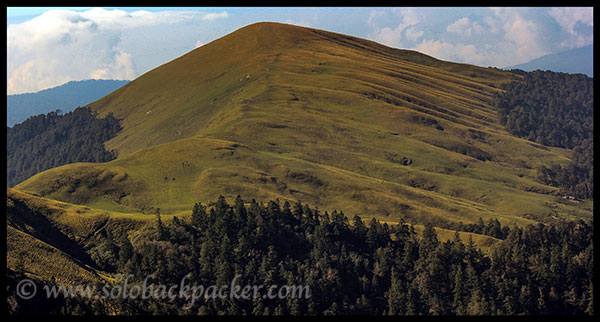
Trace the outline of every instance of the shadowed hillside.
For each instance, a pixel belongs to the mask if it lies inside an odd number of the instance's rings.
[[[120,234],[133,229],[138,229],[147,223],[144,219],[112,212],[100,211],[81,206],[64,203],[35,196],[8,188],[7,193],[7,208],[6,212],[7,224],[7,267],[14,270],[21,266],[27,274],[39,280],[47,282],[54,278],[56,282],[66,285],[76,285],[80,283],[90,283],[99,282],[112,279],[104,274],[98,264],[97,252],[107,243],[107,229]]]

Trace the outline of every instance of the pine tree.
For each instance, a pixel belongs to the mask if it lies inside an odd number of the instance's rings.
[[[235,226],[235,230],[239,230],[243,228],[244,223],[246,223],[247,219],[247,211],[245,207],[244,202],[241,197],[240,195],[237,195],[236,199],[235,199],[233,208],[234,216],[235,219],[233,225]]]
[[[206,223],[207,225],[206,218],[207,214],[206,211],[206,207],[202,205],[202,203],[198,202],[200,203],[195,203],[193,209],[191,219],[191,223],[193,227],[203,232],[206,228]]]
[[[369,227],[367,231],[366,238],[367,245],[368,245],[370,249],[374,251],[375,250],[380,246],[379,239],[379,233],[380,223],[374,218],[373,217],[369,223]]]
[[[460,263],[457,267],[454,279],[453,300],[453,310],[455,314],[459,315],[463,315],[467,314],[465,302],[467,292],[465,286],[465,280],[462,269]]]
[[[391,284],[389,289],[387,293],[388,301],[388,311],[389,315],[400,315],[404,314],[404,310],[406,305],[404,296],[403,295],[405,292],[402,287],[402,282],[397,275],[396,271],[394,267],[392,267],[391,272]]]
[[[487,315],[491,312],[488,311],[489,304],[486,299],[484,294],[482,292],[480,288],[474,290],[471,297],[469,302],[467,311],[468,315]]]
[[[264,315],[265,308],[262,296],[257,296],[253,298],[252,309],[252,315]]]
[[[526,284],[521,286],[521,289],[519,297],[519,309],[516,311],[521,314],[528,315],[532,314],[535,310],[533,303],[534,298],[532,298],[532,294],[531,287],[529,283]]]
[[[437,238],[437,234],[432,224],[426,223],[423,233],[422,238],[419,244],[419,258],[425,258],[432,254],[438,246],[439,242]]]
[[[486,227],[482,218],[480,217],[479,217],[477,226],[478,230],[474,232],[481,234],[487,234]]]
[[[168,238],[168,232],[166,228],[164,226],[162,222],[160,212],[160,208],[157,208],[156,211],[156,218],[157,218],[156,222],[156,226],[158,233],[158,240],[167,240]]]
[[[408,315],[420,315],[422,314],[420,296],[416,283],[413,281],[408,288],[407,298],[406,313]]]
[[[370,302],[365,295],[366,294],[362,294],[361,297],[356,299],[355,308],[356,306],[356,313],[359,314],[365,315],[366,314],[373,314],[373,308]],[[394,314],[404,314],[400,312],[396,313]],[[392,314],[391,312],[390,315]]]

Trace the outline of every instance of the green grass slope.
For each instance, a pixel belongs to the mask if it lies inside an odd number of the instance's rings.
[[[197,49],[142,76],[89,106],[102,116],[110,112],[122,119],[123,131],[107,143],[107,147],[119,151],[119,159],[103,164],[72,164],[45,171],[16,186],[20,190],[63,201],[111,211],[152,214],[159,207],[162,213],[176,214],[190,210],[195,201],[215,201],[221,193],[231,200],[239,193],[245,200],[300,200],[323,210],[342,209],[346,214],[392,221],[403,218],[412,223],[437,222],[476,222],[478,218],[496,218],[503,224],[524,225],[531,222],[592,217],[592,201],[566,202],[554,195],[557,189],[535,182],[535,168],[541,164],[567,163],[569,150],[546,147],[511,136],[497,123],[496,112],[488,103],[499,85],[518,76],[500,70],[440,61],[417,52],[394,49],[369,41],[319,30],[274,23],[258,23],[246,27]]]

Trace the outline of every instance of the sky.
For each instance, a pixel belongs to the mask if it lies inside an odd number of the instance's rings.
[[[55,8],[7,7],[7,95],[38,91],[75,80],[94,79],[112,79],[131,80],[190,51],[252,23],[263,21],[281,22],[335,32],[372,40],[394,48],[415,50],[443,60],[502,68],[527,62],[541,56],[593,44],[593,7],[519,7],[515,8],[461,7],[457,8],[381,7],[273,7],[174,7],[129,7],[113,8],[61,7]]]

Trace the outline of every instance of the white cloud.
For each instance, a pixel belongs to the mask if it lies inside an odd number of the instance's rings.
[[[228,17],[228,13],[225,11],[224,11],[220,13],[209,13],[202,16],[202,19],[205,20],[214,20],[218,19],[227,18]]]
[[[420,31],[413,27],[410,27],[406,29],[404,35],[406,39],[411,41],[415,41],[419,38],[424,34],[424,31]]]
[[[372,10],[367,21],[367,23],[370,27],[371,26],[375,24],[375,19],[381,16],[385,15],[385,13],[384,11],[376,10]]]
[[[515,56],[522,62],[526,62],[535,58],[536,58],[549,53],[544,48],[544,44],[541,42],[542,38],[538,31],[537,25],[531,21],[524,19],[517,15],[510,21],[505,22],[503,28],[505,32],[504,39],[508,40],[509,44],[514,46],[516,49]]]
[[[490,14],[478,16],[465,16],[464,12],[457,10],[451,12],[453,18],[446,18],[438,11],[431,11],[411,9],[398,9],[395,16],[381,11],[372,11],[367,22],[372,31],[370,38],[386,45],[394,47],[416,50],[444,60],[474,64],[485,66],[496,66],[501,67],[525,62],[548,53],[543,31],[538,25],[539,21],[530,19],[528,10],[521,8],[491,8]],[[399,22],[394,23],[389,20],[391,15]],[[377,24],[384,22],[381,28]]]
[[[106,69],[96,69],[98,70],[94,70],[89,76],[90,79],[105,79],[107,74],[110,72]]]
[[[289,18],[285,19],[284,23],[288,24],[310,28],[315,28],[318,24],[318,17],[315,15],[311,15],[309,16],[304,16],[292,19],[293,18]]]
[[[422,21],[421,15],[413,8],[406,9],[397,9],[393,12],[402,17],[400,23],[393,29],[389,27],[378,28],[372,36],[372,39],[383,44],[393,47],[403,47],[403,39],[411,40],[415,40],[420,37],[423,33],[422,31],[418,31],[414,26],[418,24]],[[370,16],[368,22],[371,26],[375,26],[374,20],[380,13],[373,11]]]
[[[487,25],[489,28],[489,32],[493,34],[497,34],[500,30],[500,27],[498,26],[498,22],[494,17],[490,16],[487,16],[483,18],[483,20]]]
[[[125,32],[135,32],[137,36],[161,40],[147,30],[153,28],[165,28],[171,25],[188,21],[209,21],[228,17],[227,12],[215,13],[205,13],[193,11],[170,11],[154,12],[142,11],[128,12],[121,10],[106,10],[99,7],[90,10],[79,12],[67,10],[50,10],[32,19],[22,23],[9,25],[7,29],[7,94],[12,94],[37,91],[73,80],[93,78],[118,79],[133,79],[146,70],[138,71],[135,64],[134,49],[130,46],[128,51],[122,41]],[[148,54],[159,56],[160,49],[157,48],[157,52]],[[138,55],[146,55],[147,51],[141,54],[138,50]]]
[[[132,79],[136,77],[135,71],[135,67],[133,62],[132,55],[126,52],[119,50],[116,56],[116,71],[117,75],[123,75],[119,78],[126,79]]]
[[[556,8],[550,8],[549,13],[560,25],[564,29],[570,33],[576,35],[574,28],[577,23],[593,27],[593,8],[578,7],[572,8],[564,8],[566,7]]]
[[[474,35],[481,35],[485,31],[483,27],[476,21],[472,22],[467,17],[463,17],[451,24],[445,30],[452,33],[456,33],[462,36],[470,37]]]
[[[416,46],[416,50],[439,59],[460,62],[467,62],[471,64],[480,64],[484,63],[486,59],[485,55],[481,54],[475,45],[469,44],[454,44],[438,40],[425,40]]]
[[[455,46],[450,43],[437,40],[425,40],[418,45],[417,45],[416,49],[421,52],[434,57],[441,59],[449,59],[450,57],[449,53],[453,51]]]
[[[195,48],[198,48],[204,45],[204,43],[202,41],[198,40],[195,44]]]
[[[464,17],[459,19],[453,23],[449,25],[446,29],[448,32],[452,32],[460,34],[464,34],[468,32],[468,36],[470,36],[471,29],[470,28],[470,22],[468,18]]]
[[[593,43],[593,8],[588,8],[579,7],[575,8],[550,8],[549,13],[562,28],[567,32],[573,36],[561,42],[560,46],[566,48],[574,48],[588,45]],[[592,32],[585,32],[577,29],[578,25],[592,29]]]
[[[547,32],[539,15],[527,8],[490,8],[494,15],[482,17],[483,24],[476,26],[472,23],[473,34],[479,33],[482,37],[483,43],[479,45],[481,55],[485,57],[486,64],[501,67],[523,63],[550,53],[548,49],[552,47],[547,36],[544,32]]]

